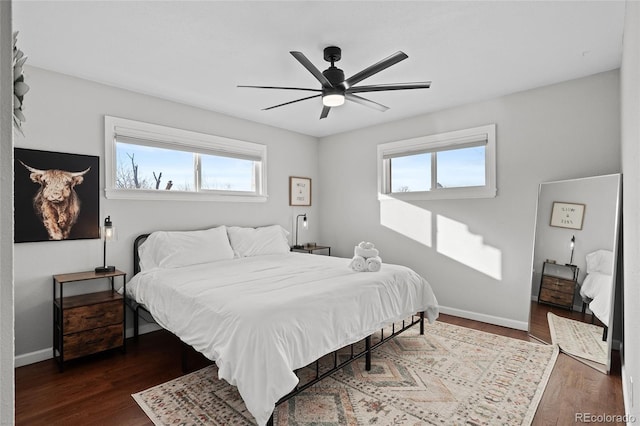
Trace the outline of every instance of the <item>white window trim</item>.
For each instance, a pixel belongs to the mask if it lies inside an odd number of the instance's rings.
[[[266,145],[243,141],[148,123],[115,117],[105,116],[105,196],[110,199],[153,200],[187,201],[191,200],[202,201],[260,202],[267,202],[267,149]],[[261,158],[261,164],[257,174],[257,181],[258,194],[247,194],[243,192],[204,190],[198,192],[186,191],[166,191],[133,189],[120,189],[115,187],[116,177],[115,173],[116,161],[116,134],[152,142],[157,142],[159,146],[163,144],[191,148],[198,152],[218,155],[225,152],[242,156]]]
[[[409,139],[379,144],[377,148],[378,170],[378,199],[427,200],[450,199],[483,198],[493,198],[497,195],[496,178],[496,124],[490,124],[473,128],[425,136]],[[400,192],[392,193],[390,187],[390,157],[406,154],[443,150],[445,148],[461,148],[482,140],[486,140],[485,151],[485,186],[471,187],[435,188],[430,191]],[[432,166],[432,174],[436,174],[436,169]]]

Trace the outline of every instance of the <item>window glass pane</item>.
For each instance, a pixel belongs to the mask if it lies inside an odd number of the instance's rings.
[[[390,159],[391,163],[391,192],[406,192],[429,191],[431,188],[431,153],[420,154],[400,157]]]
[[[211,155],[201,155],[201,188],[206,190],[248,191],[255,192],[254,169],[254,161]]]
[[[150,189],[186,191],[195,191],[194,176],[194,163],[193,154],[189,152],[116,142],[116,189]]]
[[[479,186],[485,186],[485,146],[478,146],[437,152],[437,186],[441,188]]]

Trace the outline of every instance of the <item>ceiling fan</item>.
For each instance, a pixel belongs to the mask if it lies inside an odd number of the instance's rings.
[[[332,65],[321,73],[302,52],[290,51],[291,55],[303,65],[321,84],[321,89],[291,87],[269,86],[237,85],[239,87],[269,89],[300,90],[304,91],[319,92],[318,94],[291,101],[265,108],[262,110],[269,110],[313,98],[322,97],[323,108],[320,117],[322,119],[327,117],[331,108],[344,105],[345,99],[383,112],[390,108],[384,105],[356,95],[356,93],[416,89],[425,89],[430,87],[431,81],[423,82],[388,84],[382,84],[363,86],[356,86],[356,84],[373,75],[409,57],[404,52],[400,51],[370,66],[346,79],[343,71],[335,66],[335,62],[341,60],[341,48],[334,46],[324,48],[324,59]]]

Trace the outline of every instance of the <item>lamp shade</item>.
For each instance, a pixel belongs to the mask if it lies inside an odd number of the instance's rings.
[[[343,105],[345,101],[345,99],[344,95],[340,94],[327,94],[322,97],[322,101],[324,106],[331,107],[335,107]]]
[[[111,241],[116,239],[115,228],[112,221],[108,215],[104,222],[104,224],[102,230],[102,238],[107,241]]]

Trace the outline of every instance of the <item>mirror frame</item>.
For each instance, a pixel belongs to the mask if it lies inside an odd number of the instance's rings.
[[[529,289],[529,297],[530,299],[528,321],[528,332],[531,337],[543,342],[551,344],[551,342],[547,342],[540,337],[534,335],[531,331],[531,304],[533,301],[533,292],[537,277],[541,276],[542,270],[536,274],[536,266],[535,261],[541,256],[537,256],[536,248],[541,226],[540,220],[543,214],[547,214],[551,215],[551,210],[546,211],[546,206],[541,206],[541,197],[543,189],[548,185],[555,184],[568,184],[591,180],[606,178],[616,178],[615,191],[615,199],[612,235],[612,243],[613,261],[611,299],[609,302],[610,310],[607,337],[607,354],[606,373],[609,374],[611,367],[611,355],[613,343],[613,334],[616,300],[617,274],[617,269],[619,250],[619,241],[621,221],[622,183],[622,175],[620,173],[572,179],[544,182],[539,184],[534,227],[534,233],[531,264],[531,281]],[[582,231],[582,229],[567,227],[566,234],[579,235]],[[583,282],[587,268],[579,273],[578,282]],[[555,200],[561,202],[580,203],[579,200],[569,201],[573,198],[569,196],[565,200]],[[585,215],[589,215],[589,207],[587,206],[585,211]],[[552,226],[549,221],[542,221],[548,226]],[[569,245],[567,244],[567,253],[569,253]],[[574,306],[576,297],[574,293]],[[545,211],[541,211],[543,207]]]

